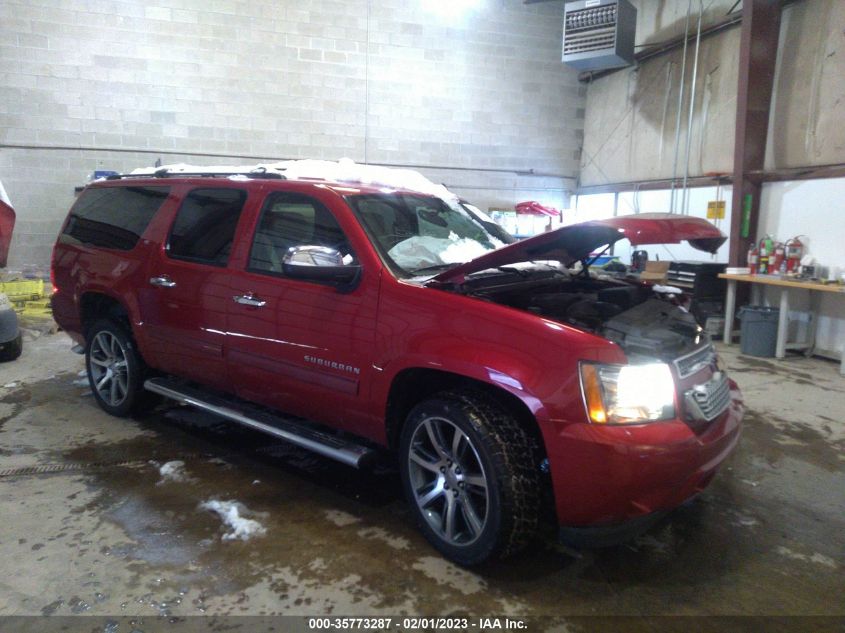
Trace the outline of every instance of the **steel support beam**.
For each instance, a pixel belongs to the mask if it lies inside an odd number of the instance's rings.
[[[734,162],[731,231],[729,261],[732,266],[742,266],[746,264],[747,252],[756,235],[759,217],[760,197],[762,186],[759,176],[754,177],[754,172],[760,173],[764,168],[765,154],[780,27],[782,0],[744,0],[742,12],[742,28],[740,45]]]
[[[670,190],[672,179],[658,179],[600,184],[580,186],[575,191],[575,195],[590,195],[594,194],[639,191]],[[714,187],[718,185],[726,185],[731,183],[731,177],[727,175],[712,175],[713,176],[690,177],[687,184],[689,188],[702,187]]]

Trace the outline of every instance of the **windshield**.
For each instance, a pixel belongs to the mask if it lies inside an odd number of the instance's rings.
[[[489,215],[474,205],[463,200],[449,206],[458,205],[469,213],[473,217],[485,227],[490,234],[506,244],[510,244],[518,241],[501,226],[494,221]]]
[[[488,231],[485,225],[456,204],[453,208],[440,199],[430,196],[399,193],[348,196],[347,200],[357,214],[376,246],[388,263],[398,274],[409,277],[432,274],[471,260],[504,245],[502,241]]]

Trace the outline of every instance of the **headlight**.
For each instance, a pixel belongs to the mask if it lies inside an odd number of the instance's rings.
[[[580,367],[583,396],[589,418],[593,423],[609,423],[613,424],[640,423],[675,418],[675,386],[671,371],[667,364],[660,363],[637,365],[608,365],[588,363],[582,363]]]

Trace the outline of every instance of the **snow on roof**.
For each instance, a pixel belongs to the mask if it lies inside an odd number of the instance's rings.
[[[345,184],[358,184],[395,189],[401,189],[429,194],[450,201],[459,198],[442,185],[435,184],[417,171],[403,168],[394,168],[356,163],[347,157],[337,161],[311,159],[293,160],[245,165],[198,166],[181,163],[152,167],[139,168],[132,171],[131,175],[153,175],[162,169],[171,174],[188,173],[247,173],[261,170],[278,173],[291,180],[316,179]]]

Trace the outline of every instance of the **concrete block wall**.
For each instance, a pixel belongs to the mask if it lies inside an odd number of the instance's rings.
[[[529,198],[564,207],[579,166],[586,90],[577,83],[577,74],[560,64],[562,2],[525,5],[519,0],[351,0],[347,2],[307,0],[156,0],[146,3],[112,0],[4,0],[0,10],[0,176],[19,214],[9,267],[46,266],[57,229],[73,198],[73,190],[95,169],[125,170],[161,161],[212,164],[288,158],[351,158],[357,161],[415,167],[484,207],[508,206]]]

